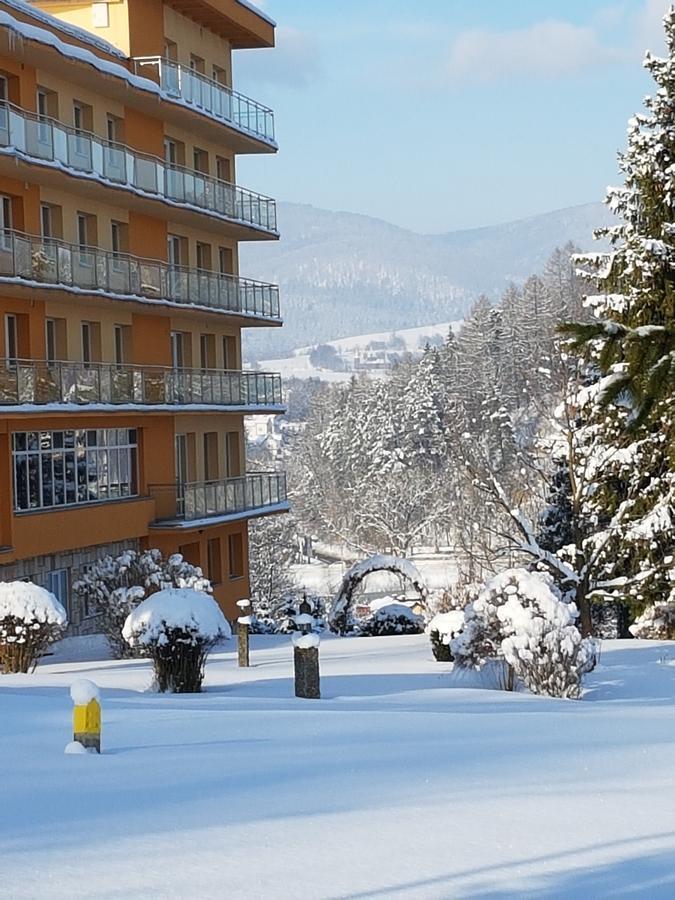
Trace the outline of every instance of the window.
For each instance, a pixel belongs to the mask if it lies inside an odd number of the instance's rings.
[[[181,485],[188,483],[189,479],[189,465],[187,434],[175,434],[175,452],[176,480]]]
[[[227,432],[226,437],[226,455],[227,477],[236,477],[241,474],[240,453],[240,436],[238,432]]]
[[[106,129],[107,139],[110,144],[122,143],[122,120],[112,114],[108,114],[106,118]]]
[[[182,332],[171,332],[172,367],[178,369],[189,366],[189,335]]]
[[[96,216],[82,212],[78,212],[76,221],[77,235],[77,240],[81,249],[87,249],[96,245]]]
[[[137,429],[80,429],[76,430],[49,432],[20,432],[13,435],[14,508],[19,511],[66,506],[131,497],[138,495],[137,474]]]
[[[8,79],[5,75],[0,75],[0,102],[4,103],[8,102],[9,98],[9,84]]]
[[[179,142],[169,138],[164,139],[165,159],[166,165],[173,167],[173,166],[182,165],[184,158],[184,146]]]
[[[232,174],[232,164],[230,160],[222,157],[216,157],[216,175],[218,179],[225,182],[232,183],[233,179]]]
[[[204,270],[210,270],[211,266],[211,245],[197,241],[196,248],[196,256],[197,268]]]
[[[219,247],[219,270],[221,274],[234,274],[234,254],[232,249],[224,247]]]
[[[231,579],[243,577],[244,573],[243,546],[243,539],[241,533],[229,535],[228,541],[229,559],[229,575]]]
[[[47,361],[52,362],[59,360],[65,360],[67,356],[66,349],[66,320],[62,318],[47,318],[45,322],[46,351]]]
[[[207,540],[207,556],[208,576],[212,584],[216,585],[222,583],[221,555],[220,542],[219,538]]]
[[[70,599],[70,570],[65,568],[50,571],[46,573],[46,589],[54,595],[68,613],[69,620],[72,613]]]
[[[228,85],[227,73],[225,69],[221,67],[214,65],[212,68],[212,79],[219,84],[224,86]]]
[[[194,148],[193,153],[193,166],[194,170],[203,174],[208,174],[209,170],[208,152],[198,148]]]
[[[92,26],[95,28],[105,28],[109,27],[109,16],[108,1],[104,2],[93,2],[91,7],[92,13]]]
[[[48,205],[42,204],[40,208],[41,232],[43,239],[48,240],[54,236],[53,221],[52,208]]]
[[[213,481],[219,479],[218,450],[218,432],[206,432],[203,436],[204,468],[204,477],[206,481]]]
[[[128,245],[128,227],[126,223],[111,221],[111,247],[113,254],[113,264],[117,263],[116,268],[119,270],[123,262],[122,255],[126,253]]]
[[[216,365],[215,356],[215,335],[209,334],[202,334],[200,337],[200,365],[203,370],[210,369],[215,369]]]
[[[177,61],[178,55],[177,44],[174,42],[167,39],[164,45],[164,55],[166,59],[173,61]]]
[[[82,360],[85,364],[101,361],[101,346],[100,323],[88,321],[82,321],[81,326]]]
[[[12,224],[13,220],[12,209],[12,199],[5,195],[0,195],[0,248],[6,250],[11,250],[12,246]]]
[[[231,336],[223,336],[223,368],[226,370],[235,370],[238,368],[237,357],[237,348],[236,339]]]
[[[89,167],[91,154],[91,141],[89,137],[84,137],[85,133],[92,131],[93,112],[91,106],[78,101],[73,101],[73,124],[76,135],[73,145],[74,153],[81,158],[77,163]]]
[[[117,366],[121,366],[128,362],[130,354],[129,348],[131,337],[131,327],[123,325],[114,325],[114,340],[115,362]]]
[[[177,266],[181,264],[181,238],[174,235],[168,235],[167,240],[167,255],[168,261],[171,266]]]
[[[5,317],[5,355],[7,364],[15,364],[18,358],[18,325],[17,316],[8,313]]]
[[[200,74],[205,74],[205,63],[204,59],[196,55],[192,54],[190,56],[189,66],[191,70]]]

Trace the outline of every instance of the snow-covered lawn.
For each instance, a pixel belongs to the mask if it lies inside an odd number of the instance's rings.
[[[607,642],[583,702],[561,701],[450,686],[449,665],[432,662],[426,636],[323,640],[321,647],[323,700],[304,701],[293,699],[290,639],[255,637],[252,669],[237,670],[233,642],[207,666],[206,693],[187,697],[146,693],[150,667],[143,661],[69,661],[53,656],[32,676],[0,676],[0,893],[1,897],[370,898],[675,896],[675,664],[675,643]],[[101,756],[65,756],[72,710],[67,686],[84,676],[102,687],[105,753]],[[64,651],[85,650],[100,658],[98,646],[69,641]]]

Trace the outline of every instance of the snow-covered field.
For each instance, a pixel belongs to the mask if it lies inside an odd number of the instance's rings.
[[[0,676],[0,764],[2,775],[0,830],[0,895],[4,898],[105,897],[370,898],[675,896],[675,643],[607,642],[583,702],[561,701],[454,686],[448,665],[432,662],[425,636],[327,639],[321,644],[323,700],[304,701],[293,699],[290,639],[255,637],[252,669],[237,670],[232,643],[209,664],[204,695],[164,696],[147,692],[150,672],[145,661],[85,661],[101,654],[96,642],[70,641],[31,676]],[[71,710],[67,687],[77,677],[89,677],[102,687],[105,753],[101,756],[66,756]]]

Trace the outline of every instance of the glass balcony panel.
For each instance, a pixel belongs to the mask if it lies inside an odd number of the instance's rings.
[[[131,260],[122,256],[114,257],[110,258],[104,258],[108,288],[111,292],[119,294],[128,294],[132,292]]]
[[[26,153],[37,158],[47,160],[53,160],[55,156],[54,129],[50,123],[27,118],[22,121],[23,141],[23,148]]]
[[[156,161],[137,156],[134,160],[132,184],[142,190],[155,194],[159,193],[158,168]]]
[[[105,177],[112,181],[123,183],[127,183],[126,162],[126,154],[123,150],[113,147],[105,147],[103,153],[103,173]]]
[[[96,257],[95,253],[87,249],[83,248],[77,251],[73,256],[72,262],[73,274],[73,282],[77,287],[92,289],[97,289]]]
[[[68,153],[67,162],[69,166],[80,171],[93,172],[92,139],[83,134],[78,134],[68,133],[67,137],[68,149]]]

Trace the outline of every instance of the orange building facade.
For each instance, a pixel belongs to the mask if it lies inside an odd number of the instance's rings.
[[[283,411],[280,379],[276,375],[242,370],[241,329],[281,325],[277,287],[239,274],[238,241],[278,239],[275,201],[236,184],[236,156],[243,153],[273,153],[276,149],[272,111],[232,89],[232,51],[274,46],[274,23],[240,0],[110,0],[106,2],[0,0],[0,581],[26,578],[50,588],[68,608],[71,634],[97,630],[96,610],[73,598],[72,583],[97,558],[129,548],[179,552],[212,580],[215,595],[229,619],[237,617],[236,601],[248,596],[248,519],[288,509],[283,474],[246,471],[244,416]]]

